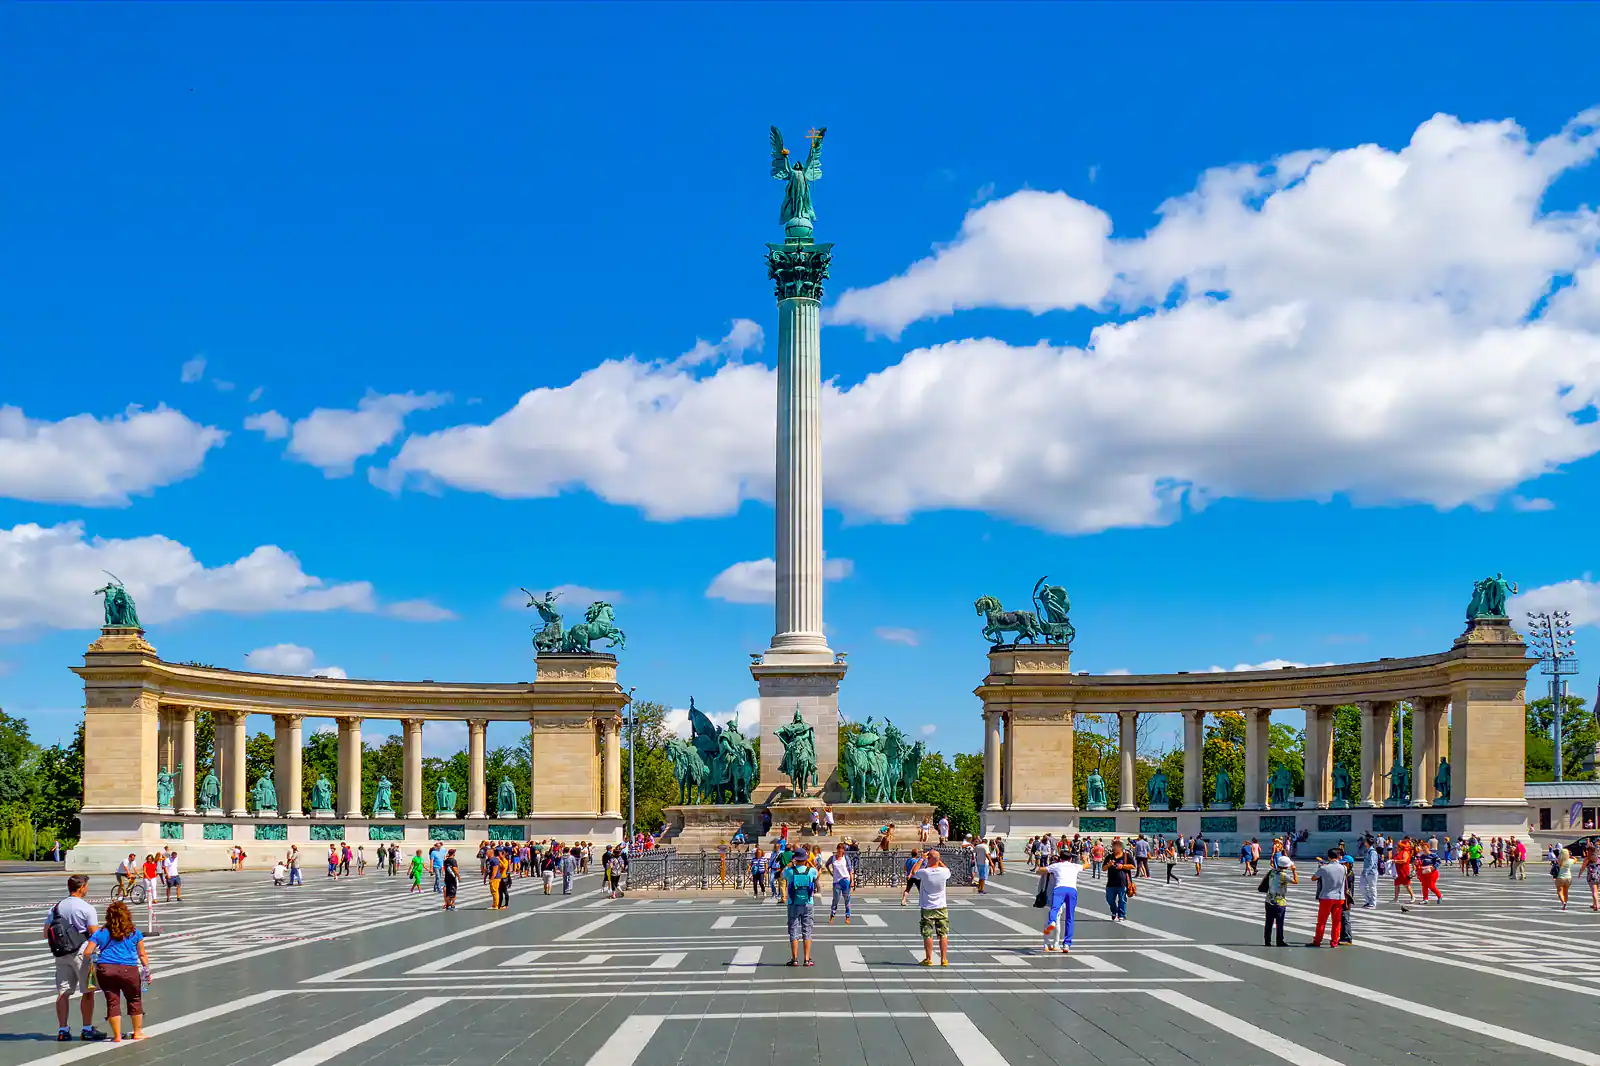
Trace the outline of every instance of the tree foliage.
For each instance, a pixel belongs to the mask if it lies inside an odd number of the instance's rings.
[[[1600,733],[1594,717],[1587,712],[1585,698],[1567,695],[1562,703],[1562,751],[1563,779],[1568,780],[1593,780],[1595,773],[1593,762]],[[1525,768],[1527,781],[1554,781],[1553,702],[1546,697],[1527,703],[1526,708]]]
[[[982,793],[981,756],[955,756],[956,766],[947,763],[942,753],[930,752],[922,760],[913,788],[918,802],[933,804],[936,818],[941,815],[949,817],[951,834],[957,837],[979,833],[978,805],[974,797]],[[964,760],[975,760],[979,766],[976,795],[970,778],[970,768],[964,773],[961,767]]]

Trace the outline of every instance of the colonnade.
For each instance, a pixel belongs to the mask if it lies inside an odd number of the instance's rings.
[[[1184,762],[1182,810],[1201,810],[1211,806],[1203,794],[1203,760],[1206,714],[1235,710],[1245,717],[1244,792],[1242,810],[1271,810],[1269,766],[1271,707],[1183,708],[1176,712],[1118,709],[1119,789],[1117,811],[1135,811],[1143,797],[1137,795],[1137,731],[1141,713],[1181,713]],[[1396,744],[1399,700],[1356,701],[1361,721],[1360,776],[1352,783],[1350,807],[1382,807],[1388,805]],[[1426,807],[1449,802],[1438,798],[1433,783],[1440,758],[1447,758],[1446,729],[1449,701],[1446,697],[1420,696],[1408,700],[1412,708],[1411,785],[1407,806]],[[985,710],[985,809],[995,811],[1011,809],[1015,789],[1014,717],[1037,721],[1040,716],[995,708]],[[1305,706],[1304,787],[1297,806],[1326,809],[1333,806],[1333,727],[1335,704],[1318,703]],[[1071,745],[1076,712],[1061,712],[1051,717],[1068,740],[1060,761],[1050,768],[1051,783],[1065,801],[1049,805],[1066,810],[1077,806]],[[1030,796],[1029,807],[1041,805]]]
[[[161,704],[158,713],[158,766],[176,775],[172,810],[179,815],[208,814],[197,807],[198,785],[206,773],[196,760],[197,707]],[[253,784],[247,780],[246,761],[247,711],[212,710],[214,766],[220,787],[219,812],[230,817],[249,817],[248,799]],[[303,810],[303,724],[308,715],[301,713],[273,713],[274,729],[273,784],[278,797],[278,817],[299,818],[316,814]],[[362,716],[336,716],[338,767],[332,815],[341,818],[361,818],[371,813],[362,811]],[[402,721],[403,770],[396,816],[411,819],[423,819],[423,717],[405,717]],[[613,715],[593,718],[600,758],[600,817],[621,818],[620,719]],[[481,819],[487,817],[486,746],[487,719],[468,718],[468,769],[466,809],[453,812],[456,818]],[[519,814],[527,814],[533,803],[535,770],[529,781],[518,782]]]

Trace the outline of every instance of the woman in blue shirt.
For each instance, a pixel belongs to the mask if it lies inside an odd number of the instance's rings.
[[[108,908],[106,922],[84,945],[83,953],[96,955],[96,982],[103,992],[113,1042],[121,1040],[121,999],[126,998],[128,1013],[132,1019],[131,1040],[143,1040],[142,969],[147,970],[149,964],[142,933],[137,930],[126,903],[115,901]]]

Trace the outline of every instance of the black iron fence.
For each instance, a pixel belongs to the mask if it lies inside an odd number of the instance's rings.
[[[656,850],[643,853],[630,861],[626,885],[630,889],[680,891],[703,889],[747,889],[751,882],[752,849],[731,847],[721,850],[687,854]],[[908,851],[891,852],[863,852],[855,857],[854,887],[902,887],[906,879],[906,863],[915,853]],[[974,883],[972,853],[963,849],[953,848],[941,853],[942,860],[951,869],[950,886],[969,886]]]

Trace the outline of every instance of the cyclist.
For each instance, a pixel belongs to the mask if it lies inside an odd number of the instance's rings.
[[[140,874],[141,868],[135,853],[130,853],[125,861],[119,863],[116,872],[116,882],[114,898],[124,896],[131,891]]]

